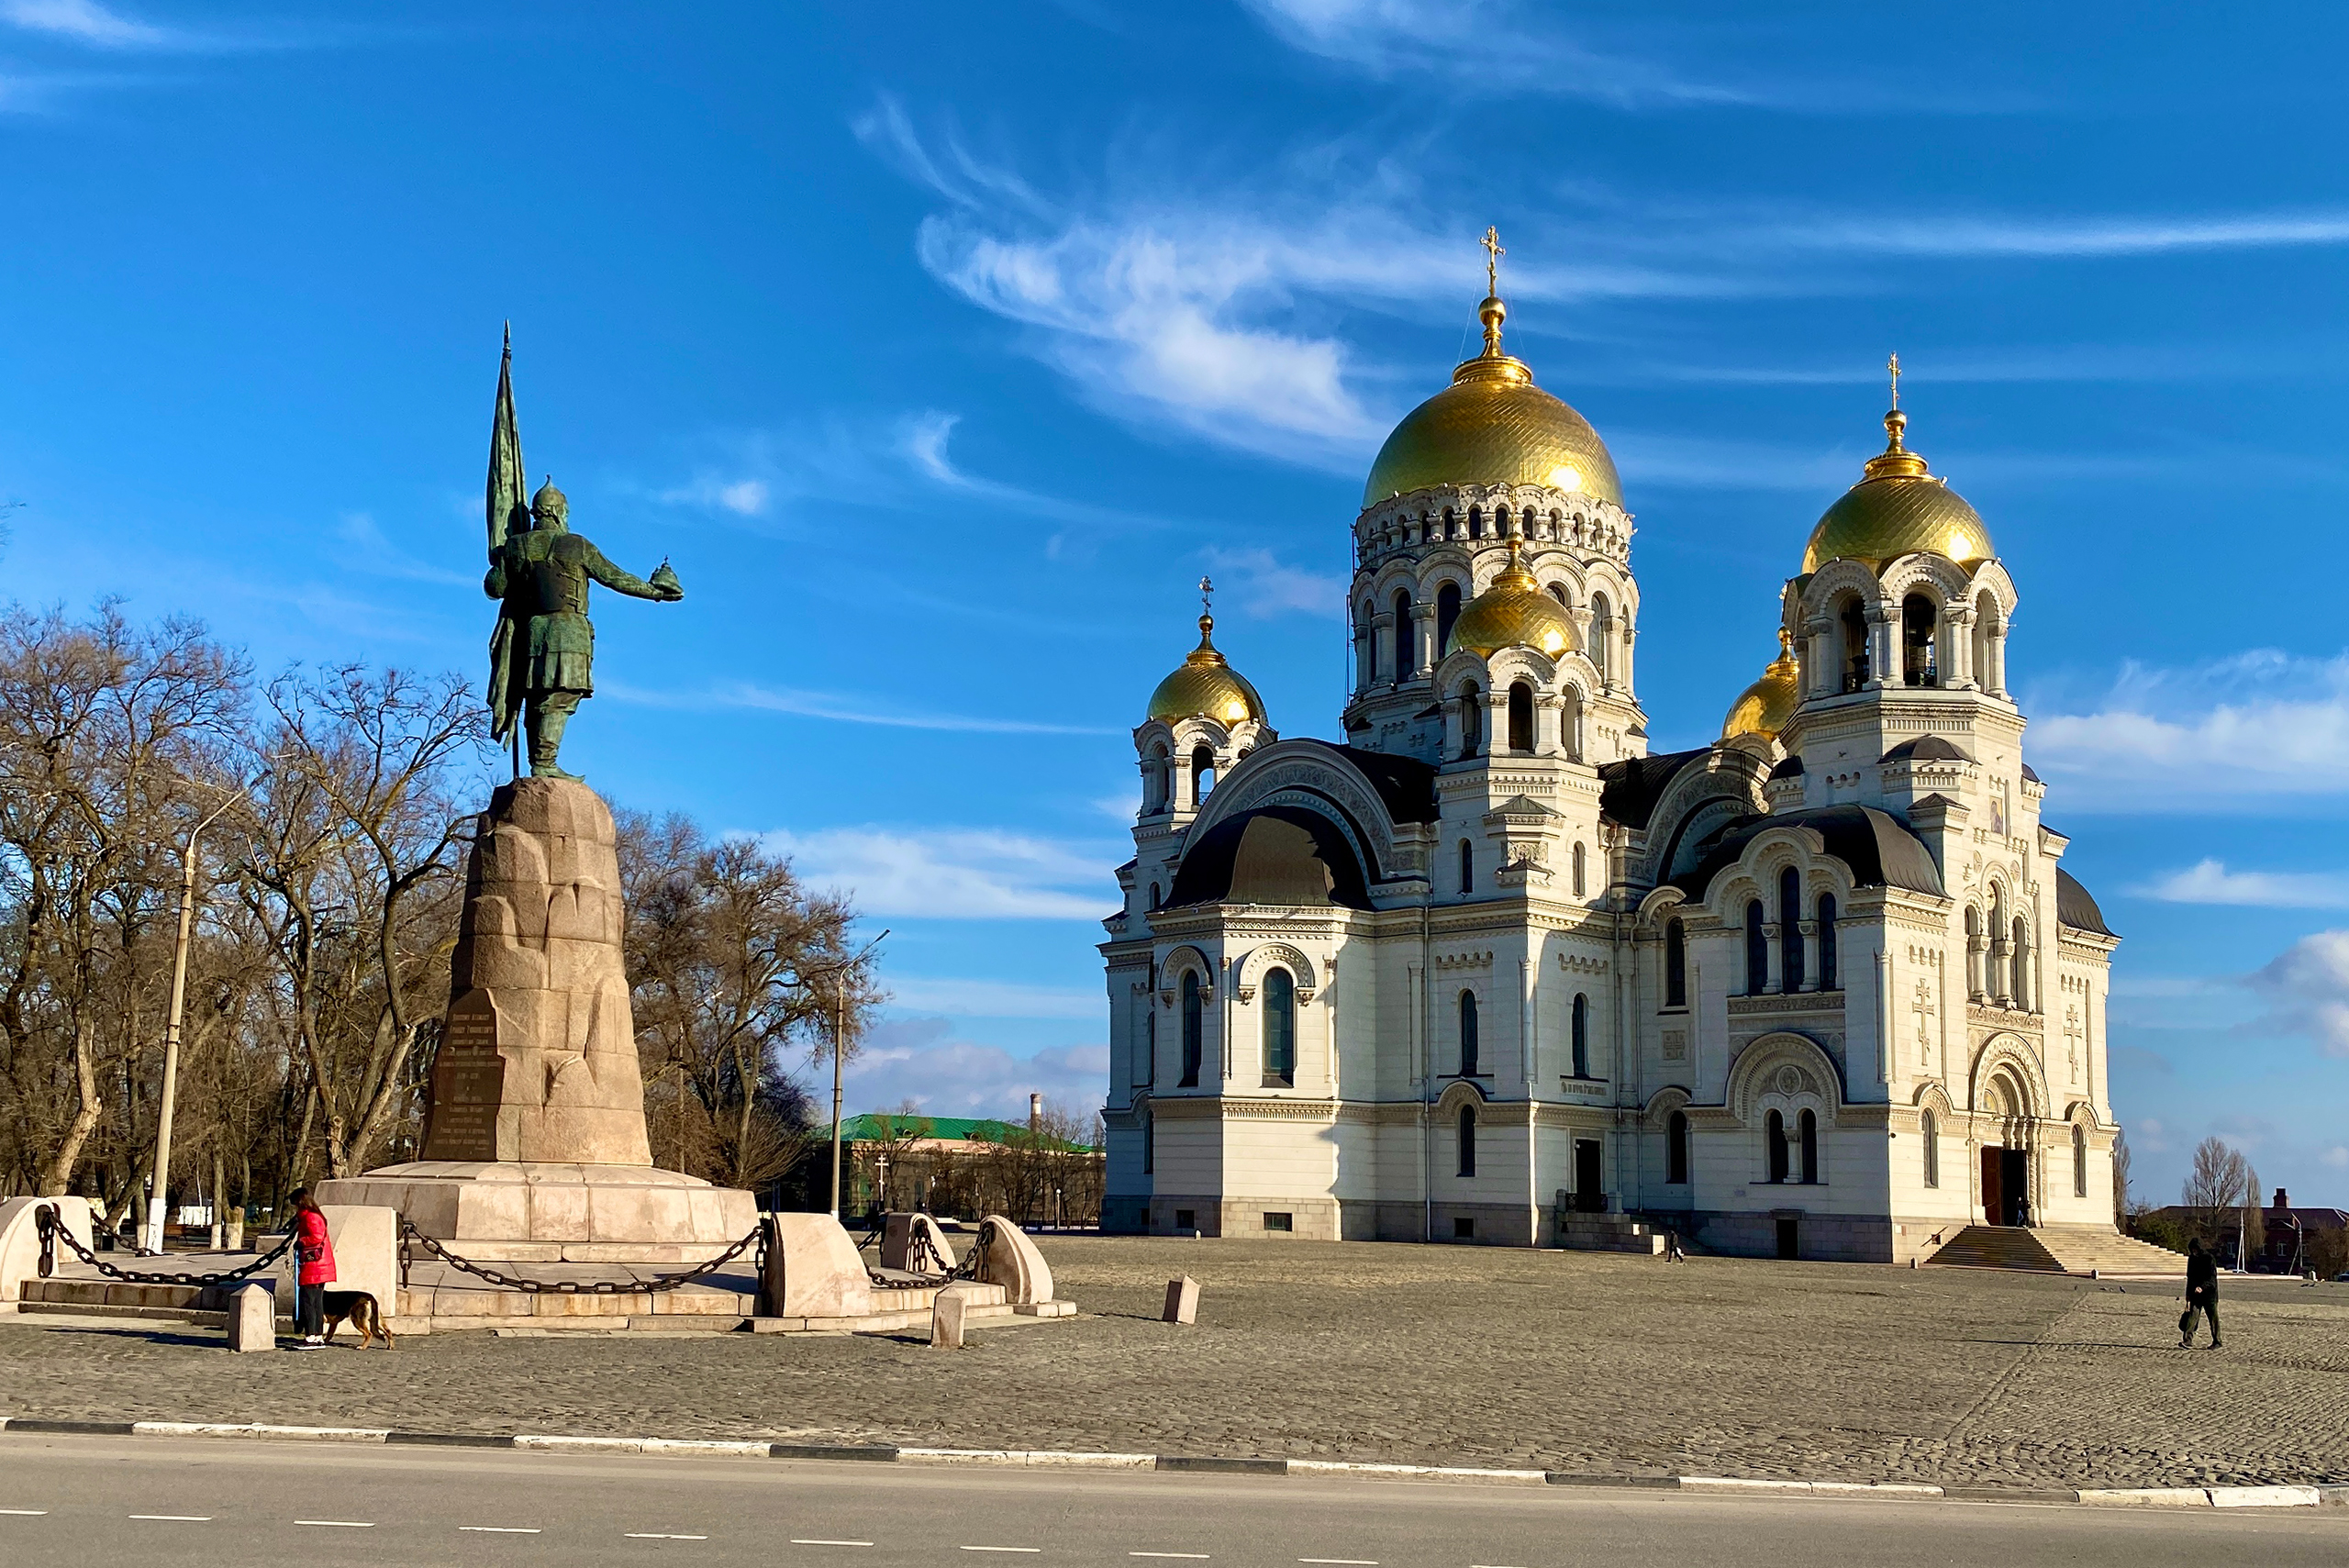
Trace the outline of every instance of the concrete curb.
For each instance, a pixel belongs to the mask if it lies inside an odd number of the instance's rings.
[[[14,1417],[0,1418],[0,1431],[32,1435],[187,1437],[502,1449],[554,1453],[636,1454],[830,1462],[866,1462],[1052,1469],[1094,1469],[1296,1476],[1333,1475],[1725,1495],[2076,1505],[2101,1507],[2222,1508],[2349,1507],[2349,1485],[2264,1485],[2186,1488],[2042,1488],[1682,1475],[1637,1476],[1521,1469],[1235,1456],[1174,1455],[1074,1451],[987,1450],[638,1437],[404,1431],[396,1429],[311,1427],[237,1422],[103,1421]]]

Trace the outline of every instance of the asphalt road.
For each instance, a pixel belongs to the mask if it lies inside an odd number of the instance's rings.
[[[2105,1509],[2069,1506],[1776,1499],[1441,1483],[1040,1471],[414,1449],[227,1440],[105,1439],[0,1435],[0,1562],[17,1568],[102,1562],[240,1565],[462,1564],[464,1568],[659,1562],[861,1568],[1032,1561],[1145,1568],[1159,1562],[1413,1568],[1537,1568],[1596,1562],[1736,1562],[1746,1568],[2062,1562],[2071,1568],[2260,1560],[2265,1568],[2349,1559],[2349,1510],[2228,1511]]]

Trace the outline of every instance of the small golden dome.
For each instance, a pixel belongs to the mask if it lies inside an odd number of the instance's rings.
[[[1929,475],[1925,460],[1903,448],[1906,416],[1896,407],[1884,417],[1889,441],[1886,450],[1865,464],[1864,477],[1824,513],[1809,539],[1802,571],[1809,574],[1833,559],[1856,559],[1878,569],[1887,562],[1912,552],[1933,552],[1969,567],[1995,555],[1986,527],[1975,509],[1939,478]]]
[[[1211,643],[1212,616],[1203,613],[1198,621],[1202,640],[1179,667],[1161,681],[1150,698],[1147,718],[1172,724],[1186,717],[1206,717],[1230,728],[1247,719],[1264,723],[1266,712],[1254,687],[1234,669]]]
[[[1452,384],[1417,406],[1398,423],[1381,448],[1367,479],[1363,504],[1365,508],[1397,495],[1443,484],[1535,484],[1622,504],[1620,481],[1610,455],[1592,426],[1570,406],[1536,385],[1528,365],[1500,350],[1500,327],[1508,309],[1496,295],[1479,306],[1485,330],[1485,351],[1455,367]]]
[[[1485,591],[1464,606],[1453,627],[1444,652],[1465,649],[1487,659],[1504,647],[1528,647],[1554,661],[1583,646],[1571,617],[1522,564],[1520,540],[1511,537],[1509,564]]]
[[[1747,687],[1731,707],[1724,721],[1721,737],[1725,740],[1750,734],[1775,742],[1801,700],[1798,664],[1792,653],[1789,635],[1782,628],[1779,632],[1780,651],[1759,679]]]

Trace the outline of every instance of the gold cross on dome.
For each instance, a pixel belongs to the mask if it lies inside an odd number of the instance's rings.
[[[1488,295],[1497,295],[1497,272],[1498,259],[1507,252],[1497,240],[1497,227],[1488,226],[1487,231],[1480,243],[1487,250]]]
[[[1891,406],[1896,411],[1898,407],[1898,386],[1901,371],[1898,353],[1893,352],[1887,362],[1889,374],[1891,393]]]
[[[1197,585],[1202,595],[1202,614],[1211,614],[1212,582],[1210,577],[1203,575]]]

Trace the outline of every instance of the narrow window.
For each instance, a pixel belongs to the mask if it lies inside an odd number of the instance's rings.
[[[1856,598],[1845,602],[1839,617],[1844,657],[1843,692],[1855,692],[1864,688],[1871,678],[1868,629],[1862,606]]]
[[[1163,899],[1161,885],[1153,882],[1149,889],[1149,909],[1154,911],[1162,906]]]
[[[1932,600],[1921,595],[1912,594],[1904,598],[1901,608],[1904,683],[1909,686],[1933,686],[1939,684],[1936,652],[1937,610]]]
[[[1790,866],[1782,872],[1779,885],[1779,918],[1783,956],[1783,991],[1788,995],[1802,991],[1805,975],[1805,946],[1800,929],[1800,922],[1803,915],[1799,874]]]
[[[1145,1113],[1142,1121],[1142,1174],[1154,1173],[1154,1118]]]
[[[1459,996],[1460,1077],[1474,1077],[1479,1075],[1480,1067],[1477,1004],[1473,992],[1463,991]]]
[[[1464,690],[1460,698],[1460,710],[1462,742],[1461,758],[1465,759],[1476,757],[1483,750],[1483,706],[1481,694],[1472,685]]]
[[[1664,939],[1665,1006],[1682,1007],[1687,1006],[1687,948],[1684,924],[1677,917],[1667,921]]]
[[[1462,1177],[1474,1177],[1476,1173],[1476,1153],[1475,1147],[1476,1114],[1473,1106],[1462,1106],[1458,1119],[1458,1174]]]
[[[1181,1029],[1182,1073],[1179,1086],[1197,1086],[1200,1079],[1203,1050],[1203,1004],[1199,981],[1196,972],[1186,972],[1181,987]]]
[[[1590,603],[1590,659],[1603,681],[1612,680],[1612,618],[1609,602],[1604,594],[1595,594]]]
[[[1765,1153],[1767,1164],[1767,1180],[1772,1183],[1784,1183],[1787,1178],[1787,1152],[1783,1117],[1779,1111],[1773,1109],[1767,1113],[1765,1119]]]
[[[1296,1054],[1296,1004],[1294,980],[1287,969],[1275,967],[1267,973],[1264,984],[1264,1075],[1267,1084],[1286,1086],[1294,1083]]]
[[[1572,854],[1572,880],[1573,893],[1579,897],[1586,894],[1586,853],[1585,845],[1578,841],[1574,845]]]
[[[1923,1171],[1925,1186],[1937,1189],[1940,1184],[1940,1157],[1938,1144],[1938,1121],[1934,1112],[1929,1108],[1922,1113],[1920,1133],[1923,1145]]]
[[[1394,601],[1393,650],[1393,680],[1398,684],[1408,681],[1415,673],[1415,661],[1413,646],[1412,605],[1410,595],[1407,592],[1397,592]]]
[[[1816,1184],[1819,1180],[1817,1122],[1815,1113],[1807,1107],[1798,1114],[1801,1180],[1804,1184]]]
[[[1767,943],[1765,930],[1765,915],[1763,904],[1758,899],[1749,902],[1746,911],[1745,927],[1746,995],[1760,995],[1765,994],[1767,982]]]
[[[1577,994],[1573,1000],[1571,1014],[1571,1039],[1573,1075],[1579,1080],[1591,1077],[1588,1051],[1588,1025],[1589,1003],[1586,995]]]
[[[2076,1122],[2072,1129],[2073,1183],[2075,1196],[2085,1198],[2087,1195],[2087,1154],[2085,1129]]]
[[[1459,870],[1459,891],[1463,895],[1473,892],[1474,880],[1474,853],[1471,841],[1464,840],[1458,844]]]
[[[1195,810],[1203,804],[1215,785],[1215,756],[1211,748],[1202,745],[1195,748],[1192,757],[1192,806]]]
[[[1689,1122],[1684,1111],[1675,1108],[1667,1118],[1667,1184],[1687,1184],[1689,1181]]]
[[[1436,604],[1436,623],[1435,635],[1436,657],[1440,661],[1450,652],[1450,638],[1462,606],[1462,590],[1456,583],[1447,581],[1439,588]]]
[[[2028,926],[2024,918],[2019,916],[2012,923],[2011,956],[2012,980],[2014,1006],[2024,1011],[2035,1010],[2032,1004],[2032,990],[2030,965],[2030,944]]]
[[[1155,1085],[1156,1008],[1152,1004],[1146,1015],[1142,1070],[1139,1081],[1145,1085]]]
[[[1965,911],[1965,925],[1966,940],[1966,974],[1969,997],[1979,999],[1985,995],[1984,951],[1981,914],[1977,907],[1969,905]]]
[[[1817,915],[1820,977],[1820,991],[1839,990],[1838,968],[1837,903],[1832,894],[1822,894],[1818,900]]]
[[[1514,753],[1531,753],[1535,749],[1535,717],[1532,687],[1525,682],[1517,682],[1510,686],[1508,703],[1508,748]]]
[[[2005,1006],[2010,996],[2007,959],[2009,955],[1998,951],[2005,946],[2003,928],[2007,925],[2003,891],[1995,885],[1991,889],[1990,904],[1986,933],[1988,944],[1986,980],[1986,988],[1992,999]]]

